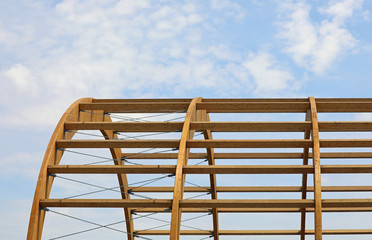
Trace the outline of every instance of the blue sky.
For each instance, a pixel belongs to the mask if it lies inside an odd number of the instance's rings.
[[[370,97],[372,60],[372,0],[288,1],[262,1],[258,0],[242,1],[219,0],[193,1],[106,0],[100,1],[75,1],[71,0],[55,1],[11,1],[1,0],[0,5],[0,127],[1,144],[0,171],[1,203],[0,235],[2,239],[20,239],[25,237],[29,213],[39,167],[46,147],[52,132],[64,110],[75,100],[82,97],[107,98],[132,98],[225,97],[229,98],[240,97],[248,98],[265,97]]]

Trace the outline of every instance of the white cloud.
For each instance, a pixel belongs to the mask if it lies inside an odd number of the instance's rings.
[[[211,4],[212,8],[218,10],[222,11],[226,15],[235,17],[237,19],[241,19],[245,16],[245,12],[243,8],[236,3],[232,1],[228,0],[211,0]]]
[[[258,95],[270,95],[272,96],[284,91],[286,91],[286,95],[288,96],[290,90],[292,90],[298,87],[294,80],[293,75],[289,71],[285,69],[275,60],[273,56],[268,53],[262,52],[257,54],[251,54],[248,58],[244,65],[248,70],[250,74],[254,79],[255,85],[256,85],[255,92]]]
[[[4,72],[4,76],[8,78],[18,91],[22,92],[23,93],[31,91],[32,92],[36,93],[37,91],[37,86],[32,86],[31,75],[29,69],[20,64],[16,64],[16,65],[9,69]]]
[[[364,0],[345,0],[343,1],[338,1],[340,2],[335,1],[331,1],[328,5],[329,6],[321,8],[318,10],[322,13],[328,14],[332,16],[333,16],[333,21],[338,24],[343,25],[344,21],[348,18],[353,16],[355,10],[357,9],[361,9]]]
[[[289,53],[297,64],[305,67],[309,70],[317,74],[321,74],[326,70],[330,68],[333,63],[343,54],[356,47],[358,42],[352,34],[348,31],[344,25],[346,20],[354,15],[356,10],[361,8],[363,0],[345,0],[339,2],[331,1],[327,7],[320,8],[319,12],[324,15],[329,16],[330,20],[326,19],[322,21],[316,22],[311,21],[310,14],[311,6],[303,2],[291,3],[282,4],[284,20],[279,23],[280,29],[279,37],[286,40],[286,52]]]
[[[212,11],[206,12],[205,5],[194,3],[185,3],[166,1],[160,3],[148,1],[101,1],[97,2],[64,0],[52,8],[49,6],[26,4],[19,11],[26,11],[32,15],[25,15],[23,20],[17,19],[17,30],[13,34],[15,39],[25,39],[7,47],[7,52],[16,57],[0,69],[0,79],[2,83],[0,90],[0,99],[3,104],[2,111],[1,126],[43,125],[48,124],[54,126],[68,105],[77,99],[83,97],[109,98],[153,96],[158,97],[184,97],[197,90],[209,92],[216,96],[227,96],[251,89],[252,84],[248,77],[247,70],[242,64],[244,54],[233,51],[229,46],[218,43],[210,44],[203,43],[203,36],[211,29],[203,23],[214,18],[214,13],[228,13],[240,6],[225,0]],[[9,29],[13,27],[10,17],[1,26],[9,25]]]

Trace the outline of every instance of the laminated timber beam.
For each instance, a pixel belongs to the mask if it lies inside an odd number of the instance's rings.
[[[188,166],[183,166],[182,169],[183,174],[293,174],[314,173],[313,166],[309,165],[211,165],[201,166],[190,165]],[[48,168],[48,173],[54,174],[58,173],[69,174],[122,174],[126,173],[131,174],[141,174],[145,173],[154,174],[159,174],[163,173],[167,174],[176,173],[177,165],[129,165],[127,166],[121,165],[60,165],[56,166],[50,165]],[[352,173],[372,173],[372,165],[321,165],[320,167],[323,174],[330,174],[341,173],[345,174]]]
[[[232,199],[205,199],[201,200],[189,199],[179,200],[179,208],[260,208],[306,208],[314,207],[314,200],[306,199],[305,200],[299,199],[256,199],[252,200]],[[104,208],[124,208],[122,207],[133,208],[140,207],[149,208],[153,207],[160,208],[168,208],[174,205],[172,199],[159,199],[153,200],[133,199],[127,200],[129,199],[40,199],[40,207],[60,207],[83,208],[81,207],[93,208],[97,207]],[[346,207],[355,208],[365,207],[372,208],[372,199],[322,199],[322,205],[326,208],[344,208]]]
[[[45,217],[45,212],[40,207],[40,201],[44,198],[49,198],[54,180],[54,178],[48,174],[48,166],[55,164],[59,164],[63,155],[63,151],[57,151],[56,142],[60,140],[70,140],[74,136],[75,132],[66,132],[63,125],[67,122],[82,121],[91,121],[110,122],[112,118],[100,111],[81,112],[79,108],[80,104],[90,103],[94,100],[91,98],[82,98],[73,103],[66,111],[61,118],[51,138],[43,159],[35,191],[30,217],[27,235],[27,240],[41,240]],[[126,224],[127,236],[128,240],[133,240],[134,238],[133,231],[132,216],[130,209],[124,207],[124,213]],[[130,195],[124,194],[127,191],[126,186],[128,186],[126,175],[118,174],[118,180],[121,192],[122,199],[128,200]],[[111,155],[113,159],[119,158],[121,155],[121,149],[115,148],[110,148]],[[102,130],[101,132],[104,137],[117,138],[116,134],[112,131],[108,131]],[[115,162],[115,164],[123,165],[124,163]]]
[[[153,113],[174,112],[186,112],[186,111],[190,103],[180,102],[139,102],[141,103],[136,102],[132,103],[130,102],[125,103],[80,103],[80,110],[101,110],[105,112],[116,113]]]
[[[272,193],[279,192],[302,192],[303,188],[300,186],[280,186],[270,187],[264,186],[246,187],[228,186],[220,187],[216,187],[216,191],[225,193],[246,192],[274,192]],[[372,191],[372,186],[322,186],[322,192],[367,192]],[[134,187],[129,186],[128,188],[131,189],[131,192],[173,192],[173,187],[163,187],[159,186],[149,187],[140,187],[132,186]],[[210,191],[208,186],[203,186],[199,187],[184,187],[184,192],[208,192]],[[313,186],[307,186],[306,191],[309,192],[313,192],[314,190]]]
[[[279,140],[190,140],[186,141],[187,148],[297,148],[312,147],[312,140],[307,140],[295,139],[291,140],[285,139]],[[155,139],[153,140],[60,140],[56,141],[57,148],[178,148],[180,140],[163,140]],[[327,139],[323,140],[320,140],[320,147],[325,148],[341,148],[368,147],[372,147],[372,139]]]
[[[297,213],[301,212],[302,208],[295,208],[290,208],[234,208],[236,209],[230,208],[218,208],[219,213]],[[340,207],[336,208],[323,208],[321,212],[334,213],[338,213],[361,212],[372,212],[372,207]],[[153,212],[160,213],[169,213],[168,209],[164,208],[139,208],[131,210],[136,213],[155,213]],[[210,213],[210,209],[206,208],[202,209],[198,208],[181,208],[182,212],[187,213]],[[306,208],[306,212],[314,213],[314,208]]]
[[[309,106],[309,102],[205,102],[201,103],[198,103],[197,108],[199,110],[206,110],[210,113],[304,113],[308,110]],[[317,104],[318,112],[372,112],[372,102],[320,102]]]
[[[109,122],[111,123],[103,122],[69,122],[65,124],[65,129],[68,130],[114,130],[118,132],[173,132],[182,130],[183,122]]]
[[[311,122],[309,121],[300,122],[296,121],[290,122],[201,122],[197,121],[190,124],[190,129],[198,131],[208,130],[214,132],[301,132],[310,130],[311,126]],[[114,130],[120,132],[172,132],[181,131],[183,126],[183,122],[69,122],[65,123],[65,130]],[[324,121],[318,123],[320,132],[337,132],[360,131],[372,131],[372,122],[364,121],[346,121],[342,122],[338,121]]]
[[[261,235],[272,236],[277,236],[300,235],[301,231],[297,230],[220,230],[218,235],[225,236],[257,236]],[[372,229],[327,229],[323,231],[323,235],[355,235],[372,234]],[[159,235],[169,235],[169,230],[135,230],[135,234],[140,236]],[[197,235],[211,235],[212,230],[181,230],[180,235],[194,236]],[[306,230],[304,235],[314,235],[314,230]]]
[[[179,150],[178,154],[177,161],[175,176],[173,198],[171,208],[172,210],[170,228],[170,240],[179,240],[180,236],[181,220],[182,211],[180,209],[180,202],[183,197],[183,193],[185,180],[185,176],[183,172],[183,167],[187,165],[190,150],[187,146],[187,141],[193,138],[195,132],[191,130],[190,127],[191,122],[197,120],[197,111],[196,107],[197,103],[202,101],[202,98],[194,98],[189,105],[186,114],[179,144]]]
[[[313,144],[312,151],[313,149],[313,166],[314,170],[313,175],[314,197],[315,205],[314,216],[314,220],[315,240],[322,240],[322,209],[321,188],[321,177],[320,154],[320,149],[321,145],[319,137],[318,119],[317,112],[318,112],[316,103],[314,97],[309,97],[311,117],[312,126],[311,133]]]
[[[215,159],[303,159],[303,153],[240,153],[232,152],[230,153],[215,153],[214,156]],[[372,152],[321,152],[319,156],[323,159],[336,159],[366,158],[372,158]],[[178,153],[152,153],[140,154],[131,152],[133,153],[123,153],[122,157],[126,158],[135,159],[177,159]],[[189,153],[189,159],[204,159],[208,156],[204,153]],[[312,154],[310,151],[308,158],[312,159]]]
[[[161,140],[155,139],[157,140],[60,140],[56,142],[56,147],[59,148],[178,148],[179,144],[179,140]]]
[[[177,102],[182,103],[180,102],[189,103],[193,100],[192,99],[186,98],[177,98],[173,99],[167,98],[161,98],[157,99],[94,99],[93,98],[92,103],[152,103],[156,102],[169,103]]]

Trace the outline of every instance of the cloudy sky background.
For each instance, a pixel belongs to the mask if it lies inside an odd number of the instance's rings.
[[[372,0],[262,1],[258,0],[242,1],[219,0],[193,1],[106,0],[98,1],[76,1],[72,0],[52,1],[43,0],[31,1],[21,0],[13,1],[1,0],[0,5],[0,127],[1,144],[0,171],[1,202],[0,235],[2,239],[24,239],[37,175],[45,149],[55,125],[66,108],[75,100],[82,97],[107,98],[143,98],[236,97],[252,98],[259,97],[371,97],[372,41]],[[372,119],[369,115],[362,115],[359,119]]]

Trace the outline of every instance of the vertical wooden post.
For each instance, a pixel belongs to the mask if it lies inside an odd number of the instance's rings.
[[[313,176],[314,184],[314,198],[315,202],[314,219],[315,225],[314,223],[315,233],[315,240],[322,240],[322,214],[321,191],[321,180],[320,157],[320,151],[319,134],[318,121],[316,103],[314,97],[309,97],[311,113],[312,117],[312,127],[313,151],[313,162],[314,172]]]
[[[190,131],[190,124],[195,114],[196,116],[196,103],[201,102],[201,98],[194,98],[191,102],[188,108],[185,119],[182,131],[181,136],[179,147],[175,177],[174,190],[173,195],[172,210],[170,232],[170,240],[178,240],[180,235],[181,210],[179,206],[180,201],[183,197],[184,183],[185,176],[183,174],[183,166],[186,165],[188,158],[189,150],[186,146],[187,140],[191,138],[192,135]]]
[[[301,211],[301,240],[305,240],[306,220],[306,208],[302,208]],[[307,197],[307,173],[304,173],[302,176],[302,199],[306,199]],[[308,165],[309,152],[309,148],[307,146],[303,151],[303,165]],[[306,112],[305,121],[311,121],[312,119],[311,111],[310,109]],[[310,139],[310,137],[311,129],[304,131],[304,139]]]

